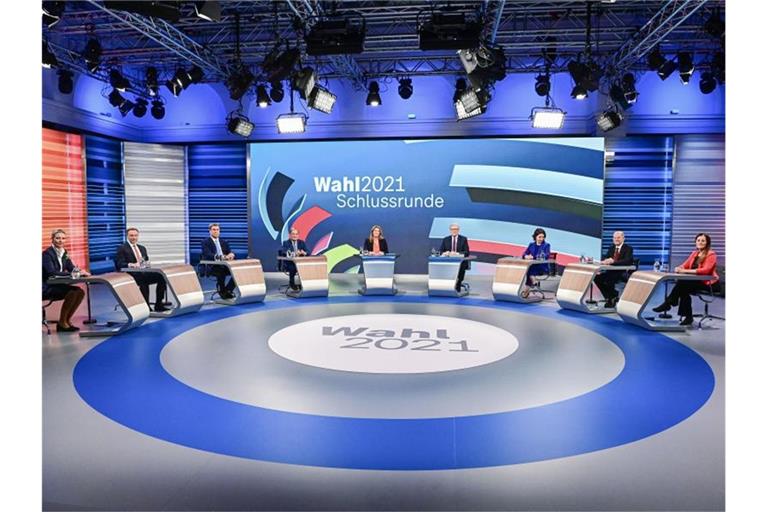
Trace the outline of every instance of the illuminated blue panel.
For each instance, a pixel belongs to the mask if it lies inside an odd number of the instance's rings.
[[[200,247],[202,239],[208,236],[208,224],[214,222],[221,224],[222,238],[229,242],[231,248],[238,258],[245,258],[248,253],[248,228],[246,144],[226,144],[210,145],[202,144],[188,146],[188,206],[190,263],[195,266],[200,258]]]
[[[95,136],[85,136],[86,162],[88,237],[90,263],[89,268],[92,273],[97,274],[114,271],[114,256],[117,246],[124,241],[125,219],[125,201],[122,156],[122,143],[117,140]]]
[[[671,242],[674,138],[665,136],[653,137],[630,137],[606,140],[606,159],[603,222],[603,253],[612,243],[612,233],[617,230],[624,231],[627,243],[633,246],[635,258],[640,258],[640,265],[649,266],[657,259],[663,263],[668,262]]]

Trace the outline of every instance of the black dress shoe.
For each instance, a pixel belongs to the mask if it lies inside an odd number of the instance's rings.
[[[299,290],[299,286],[295,284],[290,284],[290,289],[294,291],[298,291]]]
[[[610,309],[615,308],[618,300],[617,298],[610,298],[605,301],[605,303],[604,307],[608,309]]]
[[[693,317],[684,317],[680,322],[680,324],[678,325],[685,326],[692,325],[694,320],[693,321]]]
[[[168,309],[164,304],[158,304],[154,306],[154,311],[159,313],[169,311],[169,307]]]
[[[63,327],[59,325],[57,327],[57,332],[76,332],[80,330],[79,328],[75,326]]]
[[[670,310],[672,306],[670,305],[666,302],[665,302],[660,305],[656,307],[653,308],[652,311],[659,313],[665,312]]]

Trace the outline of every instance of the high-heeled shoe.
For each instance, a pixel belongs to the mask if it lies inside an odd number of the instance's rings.
[[[685,326],[692,325],[694,320],[693,321],[693,317],[684,317],[680,322],[680,324],[678,325]]]
[[[668,303],[666,301],[656,307],[652,308],[652,311],[659,313],[665,312],[670,310],[672,306]]]

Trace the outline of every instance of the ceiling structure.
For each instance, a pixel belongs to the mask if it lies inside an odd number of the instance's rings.
[[[67,2],[59,21],[50,28],[43,22],[43,38],[64,67],[108,81],[108,70],[117,67],[132,83],[131,92],[142,95],[144,87],[138,87],[149,65],[160,70],[161,81],[171,77],[177,69],[197,65],[204,71],[203,82],[224,82],[238,59],[238,31],[239,27],[239,58],[258,79],[263,78],[261,66],[266,56],[276,47],[300,47],[302,65],[311,65],[322,79],[343,79],[362,89],[369,79],[431,75],[461,75],[465,72],[455,50],[420,51],[418,28],[436,12],[462,13],[481,22],[485,44],[503,48],[507,74],[544,72],[548,63],[551,73],[567,72],[568,61],[591,56],[610,77],[626,72],[648,69],[645,54],[658,45],[665,55],[683,51],[692,53],[698,69],[706,68],[716,52],[722,52],[724,41],[703,28],[714,13],[725,17],[725,0],[604,0],[578,1],[498,0],[437,2],[409,0],[401,1],[367,1],[269,0],[218,2],[222,12],[219,22],[197,17],[194,2],[176,2],[181,14],[175,22],[116,9],[114,3],[95,1]],[[304,36],[318,20],[334,17],[361,18],[365,21],[364,52],[350,55],[307,56]],[[81,55],[89,39],[97,38],[103,50],[99,69],[92,72],[85,67]]]

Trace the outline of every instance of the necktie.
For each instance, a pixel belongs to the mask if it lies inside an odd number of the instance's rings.
[[[217,237],[214,241],[216,248],[216,255],[219,256],[223,256],[223,254],[221,246],[219,241]]]
[[[452,252],[456,252],[456,236],[455,236],[453,237],[452,238]]]
[[[140,263],[142,261],[142,257],[138,249],[137,245],[132,245],[133,250],[135,258],[136,258],[136,263]]]
[[[615,250],[614,257],[613,255],[613,260],[616,261],[619,259],[619,253],[620,255],[619,247],[616,247]]]
[[[293,248],[293,252],[297,252],[298,251],[297,247],[297,243],[296,241],[292,241]]]

